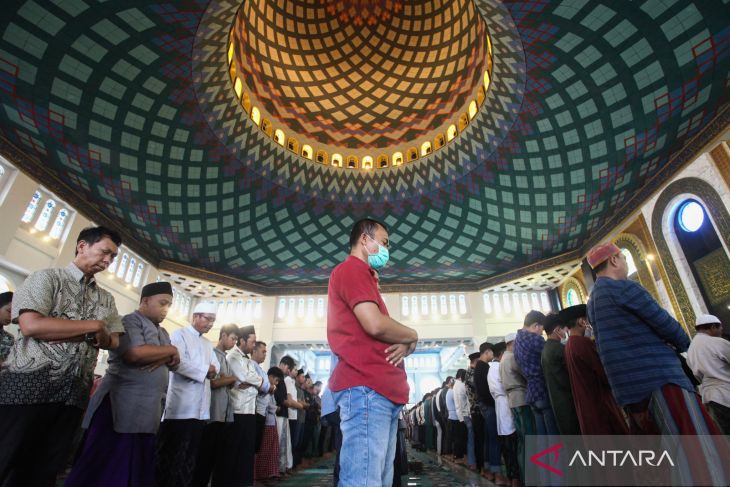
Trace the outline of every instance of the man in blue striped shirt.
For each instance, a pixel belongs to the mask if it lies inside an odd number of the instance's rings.
[[[625,256],[616,245],[610,243],[596,246],[588,253],[587,260],[597,277],[587,307],[589,321],[593,324],[598,351],[616,400],[628,412],[633,432],[648,434],[677,434],[694,435],[719,434],[719,431],[706,412],[694,387],[682,369],[678,354],[687,350],[691,340],[680,324],[661,307],[642,286],[628,279],[628,266]]]

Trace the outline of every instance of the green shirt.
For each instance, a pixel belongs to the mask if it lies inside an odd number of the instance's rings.
[[[0,404],[30,404],[59,403],[85,408],[89,397],[98,350],[85,342],[70,342],[52,343],[34,338],[21,336],[15,343],[0,373]],[[85,281],[83,272],[72,263],[63,269],[48,269],[35,272],[28,277],[13,296],[12,317],[16,324],[21,311],[35,311],[45,316],[73,320],[105,320],[109,332],[124,333],[124,329],[117,311],[113,296],[107,291],[99,287],[95,279]]]

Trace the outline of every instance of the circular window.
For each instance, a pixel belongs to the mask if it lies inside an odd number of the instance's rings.
[[[698,202],[693,200],[690,200],[683,203],[680,207],[677,216],[678,222],[682,230],[689,232],[695,232],[701,227],[704,222],[704,210]]]

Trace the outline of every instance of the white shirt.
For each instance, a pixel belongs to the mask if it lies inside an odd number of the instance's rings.
[[[182,329],[175,330],[170,337],[170,341],[178,350],[180,357],[180,363],[176,369],[170,372],[164,415],[163,419],[189,419],[208,420],[210,416],[211,389],[207,376],[210,365],[215,367],[217,373],[220,369],[220,365],[213,351],[213,344],[190,325]]]
[[[263,380],[256,370],[254,362],[243,353],[237,345],[228,352],[227,359],[232,374],[235,376],[236,380],[230,392],[231,400],[234,414],[246,414],[251,415],[256,413],[256,399],[258,395],[258,387],[262,386]],[[249,384],[251,387],[244,389],[237,388],[242,384]]]
[[[271,386],[267,374],[260,365],[255,360],[251,360],[258,374],[263,379],[263,383],[257,396],[256,401],[256,413],[262,416],[266,416],[266,410],[269,402],[268,398],[272,394],[268,394]]]
[[[274,396],[270,394],[266,394],[264,400],[266,404],[265,415],[265,426],[276,426],[276,413],[277,407]]]
[[[471,406],[468,398],[465,384],[460,380],[456,380],[453,387],[454,393],[454,400],[456,407],[457,416],[460,422],[463,422],[465,417],[470,417],[470,412]]]
[[[503,436],[509,435],[515,432],[515,428],[512,414],[509,405],[508,397],[503,387],[499,371],[500,363],[495,361],[489,363],[489,369],[487,378],[490,392],[495,401],[495,408],[497,420],[497,429],[498,435]]]
[[[443,389],[439,389],[439,390],[435,397],[434,404],[436,411],[441,412],[440,407],[440,402],[439,400],[441,395],[443,391]]]
[[[284,380],[286,389],[289,396],[290,394],[292,400],[297,401],[297,394],[296,387],[294,379],[287,375]],[[297,409],[289,407],[288,412],[288,420],[297,420],[298,416]]]
[[[693,373],[701,383],[699,387],[703,403],[715,402],[730,408],[730,342],[720,337],[713,337],[707,334],[698,332],[692,340],[687,353],[687,362]]]

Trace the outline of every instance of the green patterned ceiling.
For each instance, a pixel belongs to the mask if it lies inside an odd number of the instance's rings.
[[[517,1],[477,0],[474,4],[488,27],[494,55],[492,82],[480,110],[458,137],[438,151],[409,164],[372,171],[341,169],[307,160],[277,144],[253,123],[235,95],[228,71],[227,44],[240,2],[178,0],[174,2],[59,0],[52,2],[5,0],[0,25],[0,153],[99,223],[112,224],[123,231],[126,243],[157,266],[264,293],[321,292],[333,267],[346,255],[348,230],[355,220],[366,215],[384,220],[391,228],[391,261],[382,279],[405,289],[475,289],[574,260],[718,134],[727,129],[730,58],[730,9],[724,0],[574,1]],[[399,4],[399,17],[426,22],[423,13],[446,7],[438,0],[382,1],[383,10]],[[350,20],[370,18],[357,12],[364,2],[351,0]],[[319,1],[289,0],[304,11]],[[387,25],[395,17],[380,14],[373,18]],[[285,2],[270,0],[274,9]]]

